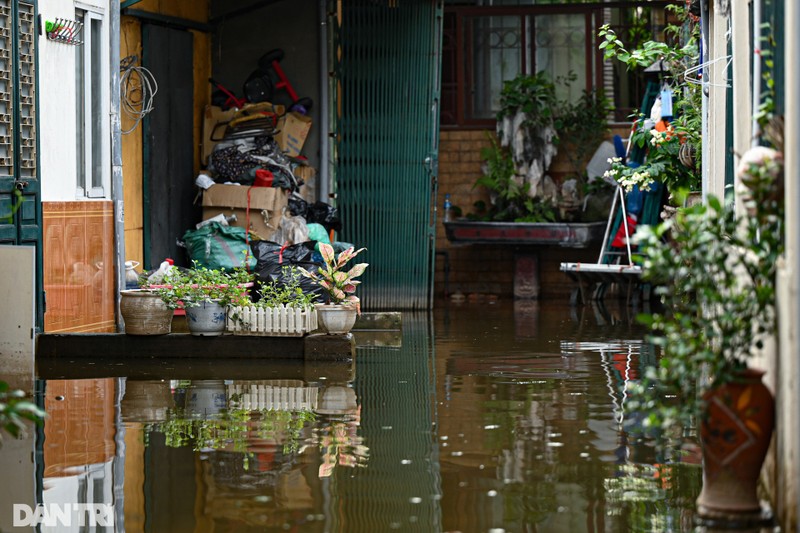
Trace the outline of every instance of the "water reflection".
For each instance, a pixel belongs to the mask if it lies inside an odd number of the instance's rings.
[[[355,365],[198,364],[186,363],[100,364],[86,370],[92,379],[54,379],[79,370],[46,366],[50,379],[38,382],[50,416],[38,445],[40,501],[74,503],[93,501],[114,503],[117,531],[282,530],[355,532],[398,531],[503,531],[514,532],[687,531],[692,529],[692,509],[701,484],[700,470],[688,456],[665,456],[643,433],[627,431],[638,422],[628,403],[628,389],[658,357],[627,308],[599,309],[521,303],[465,304],[426,315],[404,314],[402,345],[378,343],[358,347]]]

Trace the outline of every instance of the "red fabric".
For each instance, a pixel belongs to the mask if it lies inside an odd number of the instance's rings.
[[[255,180],[253,186],[256,187],[273,187],[274,176],[272,172],[266,169],[257,169],[255,173]]]
[[[625,227],[621,224],[612,242],[612,247],[626,247],[626,236]],[[628,237],[632,237],[635,231],[637,223],[637,218],[631,215],[628,215],[626,220],[628,229],[627,234]]]

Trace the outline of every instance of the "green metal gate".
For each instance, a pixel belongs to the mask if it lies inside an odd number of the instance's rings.
[[[36,58],[36,7],[34,3],[10,0],[0,0],[0,81],[0,244],[34,246],[37,250],[37,324],[40,329],[43,323],[42,254],[42,222],[37,132],[38,128]]]
[[[364,307],[370,309],[418,309],[431,305],[434,256],[434,209],[439,129],[440,59],[442,16],[442,0],[348,0],[334,5],[330,25],[332,29],[331,63],[333,67],[331,121],[332,135],[331,152],[336,203],[344,226],[339,239],[369,250],[358,258],[369,263],[359,294]]]

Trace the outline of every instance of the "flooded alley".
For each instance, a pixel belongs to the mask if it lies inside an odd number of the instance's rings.
[[[625,432],[636,419],[626,407],[626,384],[656,362],[657,354],[628,310],[502,301],[495,303],[450,303],[430,314],[403,313],[402,333],[360,334],[354,363],[250,362],[223,359],[177,364],[141,361],[123,365],[104,365],[102,353],[95,360],[46,368],[47,378],[36,382],[49,416],[43,429],[29,443],[37,449],[37,489],[45,505],[79,503],[112,505],[114,523],[97,530],[164,532],[216,531],[423,532],[534,532],[691,531],[694,502],[702,485],[698,458],[689,453],[679,460],[661,455],[648,439]]]

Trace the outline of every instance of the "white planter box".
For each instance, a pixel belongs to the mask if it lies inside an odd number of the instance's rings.
[[[236,335],[277,336],[302,336],[318,328],[316,308],[295,308],[291,307],[259,308],[252,306],[247,307],[229,306],[227,312],[227,331]]]

